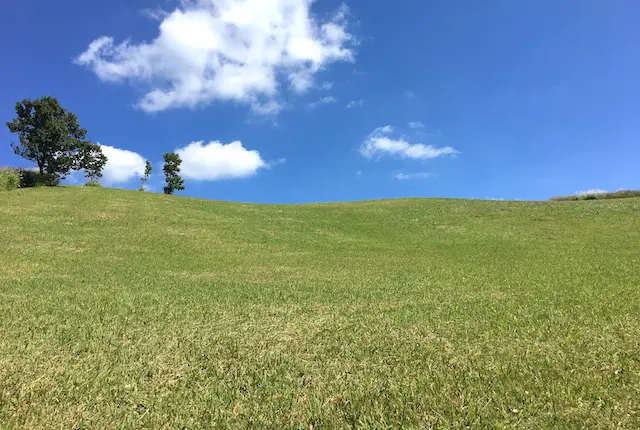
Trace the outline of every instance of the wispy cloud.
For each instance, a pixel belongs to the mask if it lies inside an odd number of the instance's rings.
[[[306,106],[311,109],[314,109],[320,106],[324,105],[333,104],[337,102],[336,98],[332,96],[326,96],[328,97],[324,97],[319,100],[315,102],[310,103]]]
[[[410,173],[402,172],[398,172],[393,175],[394,179],[399,180],[425,179],[433,177],[433,174],[432,174],[428,172],[416,172]]]
[[[147,8],[142,10],[141,9],[141,14],[146,17],[152,20],[157,21],[163,21],[169,14],[165,11],[161,9],[155,9]]]
[[[441,147],[419,143],[412,143],[401,137],[393,138],[394,129],[392,126],[378,127],[368,136],[361,146],[360,153],[366,158],[380,157],[386,155],[419,160],[426,160],[444,156],[451,156],[459,154],[457,150],[449,146]]]
[[[364,103],[364,100],[362,99],[358,100],[354,100],[349,102],[345,107],[348,109],[358,108],[363,107]]]
[[[321,88],[321,89],[325,90],[329,90],[333,88],[334,84],[333,82],[326,81],[322,83]]]
[[[410,90],[405,90],[404,95],[405,100],[410,101],[412,101],[418,99],[418,95],[414,92]]]
[[[422,122],[418,121],[411,121],[413,122],[409,122],[408,126],[413,129],[421,129],[425,127],[425,126]]]

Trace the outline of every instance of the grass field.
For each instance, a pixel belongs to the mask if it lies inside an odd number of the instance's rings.
[[[640,199],[563,202],[512,202],[452,200],[394,200],[343,204],[280,206],[223,203],[145,193],[82,187],[17,190],[0,194],[0,428],[106,429],[110,428],[187,429],[222,428],[546,428],[640,429]]]

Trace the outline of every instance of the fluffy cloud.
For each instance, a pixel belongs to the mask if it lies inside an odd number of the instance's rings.
[[[413,129],[420,129],[425,127],[425,126],[422,122],[418,121],[413,121],[408,124],[409,127]]]
[[[259,114],[276,112],[281,87],[286,85],[295,92],[304,92],[313,86],[314,75],[331,63],[354,60],[353,39],[347,28],[347,8],[343,5],[333,17],[323,22],[311,14],[311,0],[184,0],[178,9],[165,15],[156,14],[161,20],[157,37],[150,42],[132,43],[128,41],[117,43],[110,37],[101,37],[93,41],[86,50],[75,59],[76,63],[90,68],[101,80],[113,82],[139,81],[149,88],[137,105],[149,113],[173,108],[205,105],[215,100],[231,100],[248,104]]]
[[[394,179],[399,180],[425,179],[432,177],[432,174],[427,172],[421,172],[409,173],[403,172],[399,172],[395,174],[394,175]]]
[[[192,143],[185,147],[175,150],[182,160],[181,173],[184,178],[189,179],[213,181],[217,180],[249,177],[257,173],[258,169],[270,167],[261,157],[258,151],[245,149],[240,141],[224,144],[217,141],[213,141],[206,144],[202,141]],[[276,163],[284,162],[280,160]]]
[[[103,178],[106,184],[111,184],[124,183],[134,178],[138,178],[144,175],[145,167],[145,159],[137,153],[127,150],[120,149],[106,145],[100,145],[103,153],[108,159],[103,171]]]
[[[359,152],[366,158],[370,158],[377,156],[389,155],[398,157],[422,160],[426,160],[448,155],[455,155],[459,152],[451,147],[437,147],[433,145],[428,145],[420,143],[411,143],[403,138],[392,138],[390,135],[394,132],[394,128],[390,126],[376,128],[369,136],[362,145]]]
[[[319,100],[316,102],[309,103],[308,106],[311,110],[322,105],[332,104],[337,102],[336,98],[332,96],[327,96],[329,97],[324,97]]]
[[[362,99],[358,100],[351,101],[345,106],[347,109],[358,108],[363,106],[364,104],[364,100]]]

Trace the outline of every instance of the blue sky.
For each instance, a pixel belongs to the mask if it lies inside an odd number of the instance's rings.
[[[444,197],[538,199],[590,189],[640,188],[640,2],[633,0],[445,1],[307,0],[115,0],[107,2],[29,0],[4,2],[0,7],[0,47],[4,55],[0,88],[0,116],[5,122],[13,118],[15,101],[47,95],[57,96],[65,107],[77,114],[90,139],[103,145],[110,160],[104,181],[113,187],[136,188],[142,160],[150,159],[156,167],[151,189],[162,191],[160,164],[163,152],[178,150],[185,160],[186,195],[224,200],[281,203],[336,201],[402,197]],[[0,165],[29,165],[14,155],[8,143],[14,138],[4,126],[0,134]]]

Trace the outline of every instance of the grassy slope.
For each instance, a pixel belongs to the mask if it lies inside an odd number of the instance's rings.
[[[45,188],[0,193],[0,422],[8,428],[116,428],[169,428],[248,427],[265,428],[406,427],[640,428],[640,200],[540,203],[445,200],[405,200],[306,206],[267,206],[233,204],[105,189]]]

